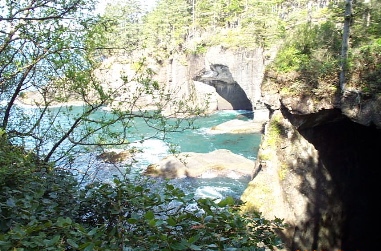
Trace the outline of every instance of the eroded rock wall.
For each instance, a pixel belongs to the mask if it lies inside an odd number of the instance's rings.
[[[215,94],[211,96],[209,102],[218,106],[212,106],[217,110],[234,109],[251,110],[256,109],[261,99],[261,85],[264,75],[265,62],[263,58],[263,50],[259,49],[248,51],[227,50],[220,46],[210,48],[205,55],[192,55],[186,57],[182,55],[174,55],[172,59],[168,61],[160,67],[156,67],[158,73],[156,77],[159,82],[166,83],[167,88],[174,90],[182,89],[178,94],[190,94],[194,87],[194,82],[205,84],[205,89],[209,90],[210,85],[215,89]],[[201,87],[202,85],[198,84],[198,91],[196,95],[204,92]],[[197,98],[201,101],[204,96]]]
[[[147,60],[147,64],[155,73],[153,77],[167,92],[171,94],[171,99],[186,100],[197,105],[204,105],[209,104],[207,111],[208,113],[218,110],[254,110],[262,107],[261,96],[261,85],[264,75],[265,62],[263,54],[263,49],[260,48],[248,51],[244,50],[234,50],[226,49],[221,46],[217,46],[209,49],[205,55],[189,55],[175,54],[166,60],[158,62],[151,60]],[[120,62],[120,59],[109,59],[98,72],[97,76],[106,88],[118,88],[123,82],[121,76],[127,76],[129,80],[134,78],[134,74],[133,67],[128,63]],[[151,104],[155,97],[145,97],[140,99],[141,103],[147,102],[147,105]],[[131,91],[128,93],[121,93],[121,97],[127,97]]]
[[[287,246],[286,250],[372,250],[378,247],[376,240],[381,232],[368,227],[378,218],[377,200],[372,199],[372,193],[377,190],[381,171],[378,167],[377,157],[381,150],[381,131],[375,123],[377,116],[377,110],[368,107],[378,107],[377,98],[373,98],[373,105],[367,100],[366,114],[360,112],[357,105],[351,104],[341,96],[332,97],[320,103],[316,103],[316,97],[285,97],[271,93],[263,93],[273,112],[264,134],[259,151],[253,178],[242,197],[247,203],[247,209],[261,211],[268,219],[276,216],[285,220],[291,226],[283,232]],[[350,105],[357,109],[348,116]],[[360,124],[358,117],[363,121],[373,121]]]
[[[271,115],[271,120],[267,123],[255,166],[252,179],[242,197],[246,203],[246,210],[258,210],[268,218],[279,217],[291,226],[282,233],[286,244],[286,250],[372,250],[377,247],[378,232],[369,227],[377,216],[377,201],[370,196],[377,188],[381,170],[377,166],[377,156],[381,151],[380,120],[380,98],[376,96],[363,96],[358,92],[350,90],[342,93],[338,91],[331,94],[323,92],[324,97],[301,95],[282,95],[279,86],[273,85],[269,79],[264,79],[264,70],[263,51],[241,52],[233,52],[215,46],[203,57],[199,57],[196,64],[190,60],[188,67],[188,78],[198,80],[216,89],[217,105],[221,107],[221,99],[230,104],[226,98],[218,94],[218,89],[231,88],[237,83],[244,92],[254,108],[259,103],[264,103]]]

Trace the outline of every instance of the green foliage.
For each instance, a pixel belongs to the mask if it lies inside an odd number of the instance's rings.
[[[241,214],[239,202],[230,197],[218,201],[202,198],[196,199],[193,194],[187,194],[166,181],[154,180],[141,177],[132,180],[115,177],[112,183],[91,183],[81,187],[70,173],[57,170],[51,171],[29,169],[34,164],[39,166],[35,159],[28,159],[23,166],[29,173],[15,183],[2,184],[0,192],[0,249],[5,251],[10,250],[121,250],[125,249],[138,250],[264,250],[268,248],[281,247],[281,243],[275,232],[283,228],[282,219],[268,220],[263,218],[260,213]],[[2,171],[16,156],[23,158],[25,153],[5,150],[2,157],[7,160],[1,167]],[[10,174],[4,173],[4,180],[14,177]]]
[[[276,58],[275,63],[276,70],[280,72],[288,72],[295,71],[299,69],[303,63],[308,61],[308,57],[307,55],[303,55],[299,50],[294,47],[288,46],[285,47],[285,48],[280,51]]]
[[[318,25],[304,24],[291,31],[290,35],[284,45],[279,51],[274,63],[274,69],[279,72],[283,72],[283,73],[296,71],[303,72],[307,72],[316,79],[322,76],[336,74],[338,67],[338,57],[340,50],[340,36],[333,23],[329,22],[324,22]]]
[[[141,36],[143,37],[141,40],[146,48],[153,52],[153,57],[157,57],[157,61],[160,62],[170,57],[171,54],[182,51],[182,47],[184,40],[191,28],[190,25],[192,23],[191,16],[190,5],[184,0],[177,0],[173,1],[163,0],[162,1],[158,1],[157,6],[153,11],[147,14],[144,18],[144,26]]]
[[[349,63],[351,63],[349,69],[353,72],[351,80],[351,84],[358,87],[362,91],[365,93],[381,93],[381,83],[380,79],[381,67],[381,39],[376,39],[365,44],[358,48],[354,48],[352,53],[350,54]]]
[[[142,45],[140,35],[142,31],[142,24],[141,20],[144,13],[139,1],[136,0],[132,1],[125,1],[117,0],[119,1],[114,1],[107,4],[106,8],[101,20],[94,29],[94,34],[104,36],[103,41],[103,46],[109,49],[103,52],[109,55],[124,55],[130,53],[135,50],[142,49],[143,43]],[[98,38],[91,41],[97,41],[100,39]]]
[[[32,172],[38,171],[42,168],[50,168],[47,166],[39,165],[38,158],[33,152],[29,151],[25,151],[22,147],[16,146],[11,145],[8,141],[7,136],[3,129],[0,129],[0,189],[7,186],[12,186],[17,187],[24,182],[24,179],[29,176]]]
[[[274,148],[278,145],[279,141],[285,133],[284,130],[284,128],[280,120],[281,119],[278,114],[278,116],[271,119],[269,126],[269,132],[267,138],[267,145],[272,148]]]

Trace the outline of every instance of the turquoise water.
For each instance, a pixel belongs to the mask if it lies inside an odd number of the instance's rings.
[[[165,141],[172,144],[177,145],[180,152],[192,152],[205,153],[213,151],[217,149],[226,149],[252,160],[256,158],[261,137],[260,134],[227,134],[216,133],[210,130],[213,127],[233,119],[248,120],[253,119],[253,114],[251,111],[239,110],[227,110],[216,112],[208,116],[197,117],[194,122],[195,129],[190,129],[180,132],[167,132],[165,136]],[[131,143],[139,142],[143,135],[146,139],[153,136],[157,133],[152,127],[147,126],[146,122],[138,117],[133,119],[133,124],[130,128],[128,138]],[[109,118],[110,114],[106,109],[95,113],[91,118],[99,120],[104,116]],[[151,148],[162,148],[158,142],[148,140],[143,146],[155,151],[156,150]],[[71,124],[67,116],[63,116],[57,120],[61,126],[67,125]],[[76,107],[74,106],[70,112],[73,114],[80,114],[83,108],[80,106]],[[60,107],[50,109],[53,114],[58,113]],[[114,131],[118,133],[120,129],[116,125]],[[163,136],[160,132],[155,139]],[[156,121],[150,121],[153,125]]]
[[[233,119],[248,120],[252,118],[252,113],[247,111],[219,111],[207,117],[198,118],[195,122],[195,125],[199,128],[192,131],[190,130],[180,133],[174,133],[170,134],[169,140],[174,143],[179,145],[181,152],[192,152],[205,153],[213,151],[217,149],[227,149],[236,154],[238,154],[252,160],[256,159],[261,136],[260,134],[217,134],[210,130],[212,127]]]
[[[247,120],[252,119],[252,112],[244,111],[219,111],[212,115],[207,117],[200,118],[194,122],[199,128],[193,131],[188,131],[181,133],[177,133],[171,134],[170,140],[178,144],[182,152],[194,152],[205,153],[213,151],[217,149],[227,149],[236,154],[238,154],[252,160],[256,159],[261,138],[261,134],[257,133],[249,134],[216,134],[209,131],[212,127],[233,119]],[[228,178],[216,177],[214,178],[200,178],[194,179],[190,178],[174,180],[173,182],[185,190],[195,193],[196,197],[222,198],[228,196],[239,197],[245,189],[249,181],[249,177],[233,178]]]
[[[241,111],[219,111],[207,117],[200,117],[194,122],[197,129],[174,133],[169,133],[166,138],[166,141],[178,145],[178,150],[182,152],[190,152],[205,153],[220,149],[227,149],[236,154],[238,154],[252,160],[256,159],[261,138],[261,134],[257,133],[249,134],[217,134],[210,130],[212,127],[233,119],[248,120],[253,118],[252,112],[239,110]],[[185,178],[172,180],[172,183],[189,192],[195,193],[195,196],[199,197],[222,198],[228,196],[239,197],[245,189],[249,181],[249,177],[232,178],[222,177],[215,177],[211,178]],[[156,162],[168,155],[168,148],[163,141],[156,139],[152,139],[135,145],[145,150],[138,158],[139,162],[134,166],[138,169],[144,170],[148,165]],[[144,124],[139,124],[140,132],[148,131],[144,133],[148,135],[150,129],[146,128]]]
[[[196,129],[179,132],[168,133],[163,141],[160,137],[150,139],[145,141],[140,141],[142,135],[147,137],[155,135],[156,132],[142,120],[138,118],[133,121],[134,125],[131,130],[129,139],[132,145],[142,150],[142,152],[136,155],[137,162],[128,163],[135,174],[140,174],[148,165],[157,162],[168,155],[170,150],[166,143],[177,145],[177,150],[181,152],[190,152],[205,153],[220,149],[226,149],[252,160],[256,159],[261,138],[261,134],[217,134],[209,129],[231,119],[249,120],[253,118],[253,113],[249,111],[236,110],[234,111],[219,111],[209,116],[197,118],[194,122]],[[233,178],[199,178],[195,179],[187,178],[173,180],[172,182],[187,191],[191,192],[200,197],[204,197],[221,198],[227,196],[240,196],[246,187],[249,181],[249,177]],[[125,170],[127,164],[119,165],[109,164],[97,159],[96,153],[90,153],[77,156],[75,161],[76,165],[72,170],[78,170],[78,174],[86,172],[93,180],[107,181],[112,179],[114,175],[122,174]],[[105,116],[109,116],[107,109],[96,113],[93,118]],[[68,116],[59,119],[60,126],[69,125]],[[80,112],[81,107],[73,107],[72,113]],[[54,113],[60,107],[50,109]],[[115,131],[120,130],[116,125]],[[113,150],[124,150],[122,149],[110,149]]]

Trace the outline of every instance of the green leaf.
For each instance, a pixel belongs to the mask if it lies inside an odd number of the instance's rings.
[[[91,236],[95,234],[98,230],[98,228],[95,228],[93,229],[87,233],[89,234],[87,235]]]
[[[67,239],[67,243],[74,248],[78,248],[79,247],[74,240],[70,239]]]
[[[166,184],[166,188],[170,191],[174,190],[174,186],[170,184]]]
[[[51,240],[46,240],[42,241],[45,242],[43,243],[49,246],[51,246],[57,243],[60,239],[60,235],[58,235],[54,236]]]
[[[207,247],[211,248],[215,248],[219,247],[215,244],[210,244],[208,245],[207,246]]]
[[[209,215],[204,218],[204,222],[206,223],[212,220],[213,218],[213,216],[211,215]]]
[[[225,199],[220,201],[218,204],[219,207],[224,207],[228,205],[230,205],[228,206],[234,205],[234,200],[233,198],[229,196],[230,197],[225,198]]]
[[[176,244],[172,244],[171,247],[172,249],[177,250],[184,250],[188,249],[187,245],[186,245],[183,243],[174,243]]]
[[[169,217],[167,220],[168,224],[173,227],[176,226],[177,222],[176,221],[173,217]]]
[[[168,238],[167,234],[160,234],[159,238],[164,241],[166,241]]]
[[[136,219],[130,218],[126,220],[128,221],[127,222],[131,224],[134,224],[139,221]]]
[[[203,249],[199,246],[195,245],[192,244],[190,247],[191,250],[201,250]]]
[[[2,247],[7,246],[11,244],[11,242],[4,241],[0,241],[0,247]]]
[[[141,186],[137,186],[136,188],[135,186],[135,191],[138,192],[142,192],[143,191],[143,187]]]
[[[196,236],[193,236],[188,239],[188,243],[192,244],[196,242],[200,237],[199,235],[194,235]]]
[[[148,211],[144,216],[146,220],[150,220],[154,219],[154,215],[155,216],[153,211]]]
[[[84,251],[93,251],[94,249],[94,243],[88,242],[83,245],[81,245],[80,249]]]
[[[156,221],[157,220],[153,219],[149,221],[149,225],[152,227],[154,227],[156,225]]]
[[[72,220],[68,217],[64,218],[63,217],[59,217],[57,220],[57,226],[61,227],[65,226],[70,225],[72,224]]]
[[[12,199],[14,198],[8,198],[6,202],[9,207],[15,207],[16,205],[14,200]]]

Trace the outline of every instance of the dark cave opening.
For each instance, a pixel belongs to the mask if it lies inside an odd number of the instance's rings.
[[[204,69],[197,75],[192,80],[198,81],[211,86],[215,88],[217,93],[220,97],[218,104],[218,110],[246,110],[251,111],[253,110],[253,106],[244,89],[240,85],[233,77],[228,66],[219,64],[211,64],[209,70]]]
[[[328,171],[332,178],[336,188],[336,200],[339,200],[342,205],[342,220],[340,221],[341,233],[341,247],[343,251],[358,251],[376,250],[380,245],[378,242],[380,234],[377,223],[379,218],[378,201],[376,195],[380,182],[381,169],[377,158],[380,156],[381,152],[381,130],[371,126],[364,126],[353,122],[347,118],[337,121],[299,130],[300,132],[308,141],[312,143],[319,152],[320,161]]]
[[[211,84],[216,88],[216,92],[224,99],[230,104],[233,110],[247,110],[252,111],[252,104],[245,92],[241,87],[240,85],[236,83],[232,84],[222,83],[218,81],[216,81]]]

